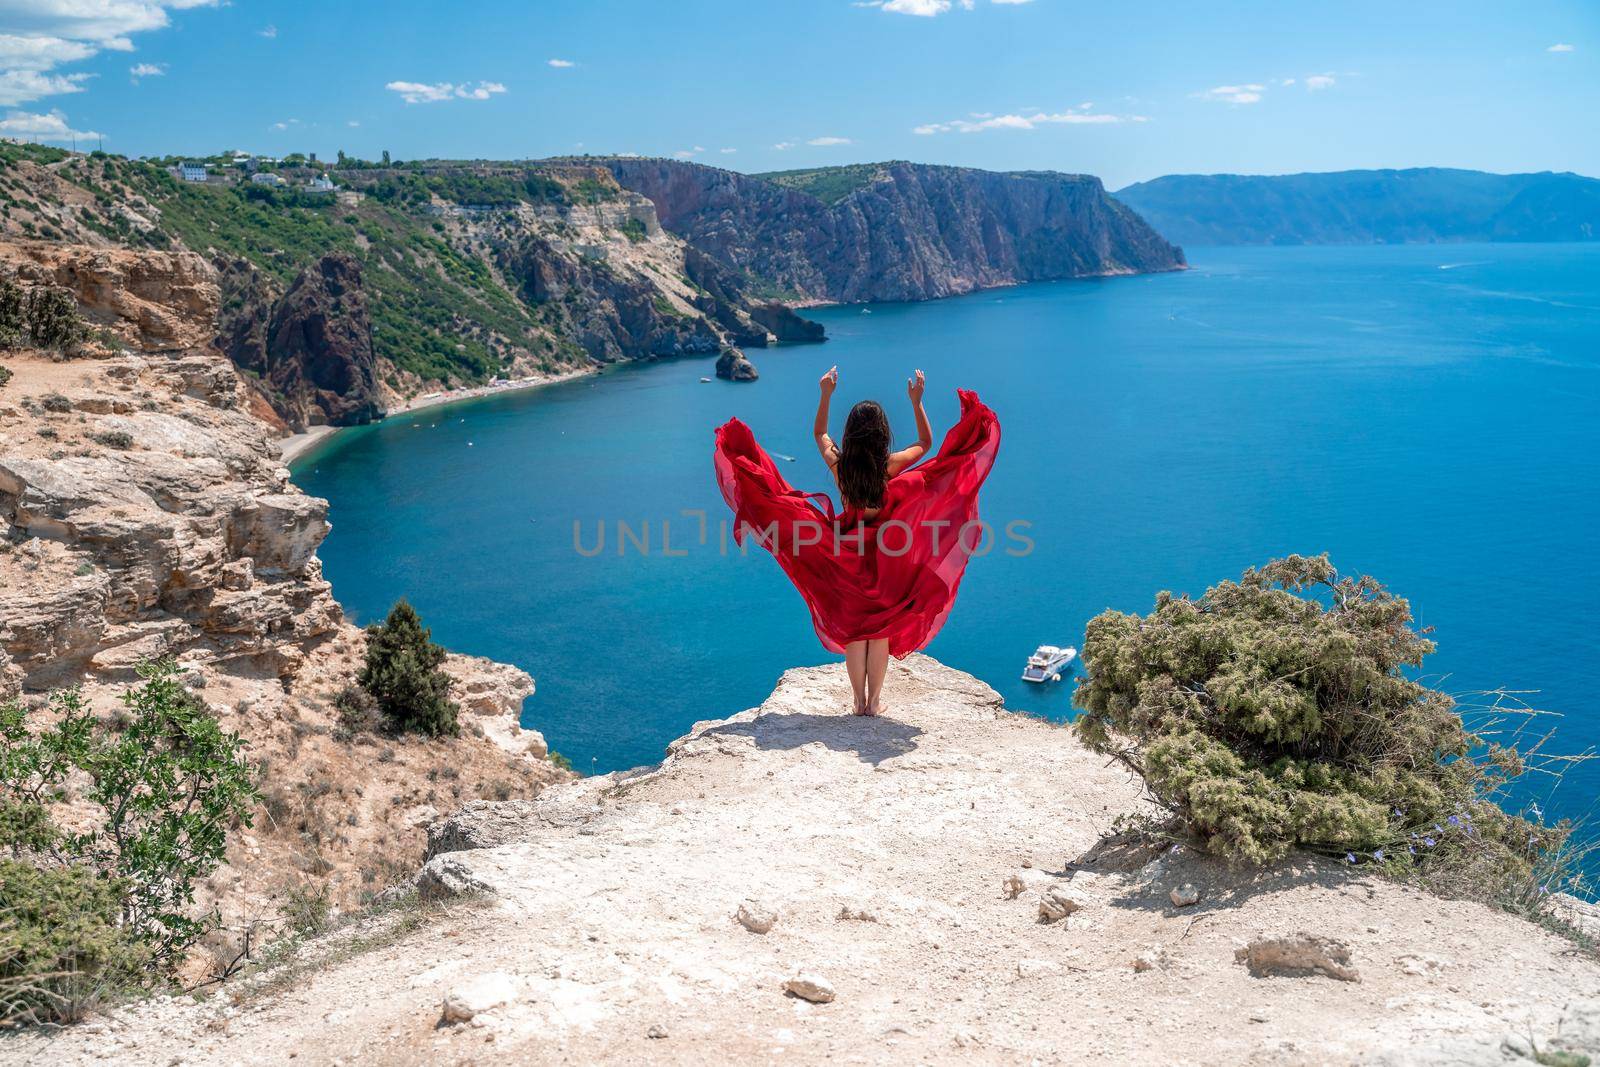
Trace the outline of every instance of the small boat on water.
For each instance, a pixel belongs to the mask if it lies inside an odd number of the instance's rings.
[[[700,377],[699,381],[702,383],[708,383],[712,382],[712,378],[708,377]]]
[[[1063,673],[1070,672],[1071,666],[1077,655],[1077,650],[1072,647],[1061,647],[1049,645],[1041,645],[1029,658],[1021,676],[1022,680],[1037,683],[1049,681],[1060,681]]]

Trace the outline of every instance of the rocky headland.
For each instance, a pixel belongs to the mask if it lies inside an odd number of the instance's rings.
[[[443,908],[437,923],[386,938],[381,917],[315,945],[284,975],[269,969],[205,1002],[166,998],[113,1013],[96,1027],[16,1040],[0,1054],[73,1065],[109,1058],[197,1063],[312,1063],[877,1062],[937,1063],[1456,1064],[1580,1062],[1536,1057],[1600,1052],[1600,964],[1543,928],[1477,904],[1453,901],[1305,855],[1260,871],[1238,870],[1180,848],[1123,846],[1105,838],[1118,815],[1141,810],[1141,782],[1086,750],[1069,730],[1011,711],[980,681],[919,655],[890,668],[884,718],[853,718],[843,665],[789,670],[760,708],[695,724],[657,767],[554,785],[534,799],[472,806],[434,829],[430,859],[412,881]]]
[[[664,227],[710,257],[756,280],[760,288],[795,303],[926,300],[1024,282],[1184,269],[1183,253],[1107,192],[1097,177],[1046,172],[998,172],[899,161],[776,175],[747,175],[694,163],[658,159],[614,158],[605,163],[622,187],[650,198]]]

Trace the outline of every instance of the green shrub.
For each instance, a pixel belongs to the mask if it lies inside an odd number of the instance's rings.
[[[195,883],[215,870],[224,858],[227,832],[233,825],[250,825],[252,807],[258,800],[238,736],[224,731],[200,700],[176,682],[176,665],[166,660],[139,665],[142,683],[123,694],[124,709],[116,719],[103,721],[94,715],[76,690],[58,691],[51,696],[42,728],[29,730],[29,711],[17,701],[0,705],[0,846],[47,869],[81,865],[117,887],[120,926],[148,951],[151,962],[165,966],[206,930],[208,920],[191,915]],[[69,795],[75,805],[71,830],[56,825],[53,811]]]
[[[620,232],[632,243],[639,243],[645,241],[648,235],[644,222],[636,218],[630,218],[619,227]]]
[[[8,349],[22,346],[27,336],[26,308],[24,294],[18,286],[7,280],[0,280],[0,349]]]
[[[290,890],[280,911],[292,930],[298,935],[304,937],[314,936],[327,930],[333,916],[332,902],[329,890],[326,885],[296,887]]]
[[[32,290],[27,297],[25,311],[29,338],[36,347],[63,350],[72,350],[87,337],[88,331],[79,314],[75,299],[63,289],[40,287]]]
[[[333,703],[338,713],[334,734],[336,740],[347,741],[359,734],[376,731],[383,723],[375,698],[359,685],[346,685],[334,696]]]
[[[123,431],[107,431],[92,433],[90,436],[92,440],[107,447],[120,450],[129,450],[134,446],[134,440],[130,433]]]
[[[1263,864],[1297,847],[1439,880],[1463,895],[1500,896],[1538,890],[1533,872],[1565,844],[1569,826],[1547,826],[1505,813],[1492,800],[1524,767],[1518,752],[1470,734],[1452,699],[1409,676],[1435,647],[1412,629],[1409,605],[1369,577],[1341,578],[1325,557],[1291,556],[1212,587],[1196,601],[1162,592],[1149,616],[1108,611],[1090,621],[1083,654],[1089,677],[1077,688],[1078,732],[1094,750],[1114,756],[1143,776],[1149,788],[1206,850],[1232,859]]]
[[[13,372],[8,367],[0,366],[0,387],[4,387],[9,382],[13,376]]]
[[[148,950],[119,921],[125,886],[83,865],[43,868],[13,859],[0,859],[0,1025],[75,1021],[98,1001],[138,985],[148,963]]]
[[[384,623],[367,627],[368,642],[364,667],[358,676],[358,683],[373,697],[391,729],[400,732],[415,732],[430,736],[459,734],[458,708],[449,698],[449,678],[439,668],[447,652],[430,640],[430,631],[422,627],[416,611],[403,599],[394,606]]]
[[[44,349],[74,350],[88,335],[88,330],[78,312],[78,303],[67,291],[41,286],[25,293],[16,283],[0,280],[0,349],[17,349],[27,344]]]

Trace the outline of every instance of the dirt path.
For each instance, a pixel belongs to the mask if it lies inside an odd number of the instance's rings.
[[[1114,816],[1137,805],[1137,785],[1084,750],[1062,729],[1004,711],[986,685],[921,656],[892,668],[886,718],[852,719],[843,667],[791,670],[761,709],[695,727],[657,771],[556,786],[511,819],[462,820],[463,831],[509,842],[435,857],[424,873],[434,884],[479,885],[492,895],[414,933],[243,998],[153,1003],[48,1041],[33,1035],[0,1047],[0,1056],[69,1065],[116,1057],[127,1062],[212,1064],[507,1063],[1188,1063],[1493,1063],[1517,1061],[1517,1049],[1600,1046],[1600,965],[1542,929],[1476,905],[1444,901],[1313,860],[1248,878],[1189,854],[1094,859],[1091,849]],[[1278,956],[1325,971],[1269,977],[1275,939],[1304,934],[1330,941],[1276,946]],[[818,976],[836,995],[817,1004],[784,992],[796,972]],[[1042,923],[1041,905],[1063,881],[1072,914]],[[1177,908],[1169,894],[1187,882],[1200,889],[1199,903]],[[441,1026],[441,1005],[451,993],[468,1021]],[[757,934],[733,918],[743,901],[751,926],[775,915],[770,931]],[[1254,942],[1262,977],[1235,958]]]

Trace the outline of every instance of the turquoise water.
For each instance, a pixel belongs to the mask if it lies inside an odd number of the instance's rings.
[[[377,617],[407,595],[446,646],[519,664],[538,678],[524,717],[585,772],[653,763],[694,720],[730,714],[759,702],[785,667],[826,661],[798,596],[764,553],[722,555],[717,526],[725,514],[710,468],[712,427],[734,414],[748,422],[798,486],[830,486],[809,437],[818,377],[833,362],[842,370],[836,416],[864,396],[884,399],[901,441],[912,432],[903,381],[922,367],[937,437],[956,415],[955,387],[973,387],[1001,416],[1005,442],[981,504],[994,525],[1025,520],[1035,549],[1022,558],[998,551],[972,562],[955,611],[929,652],[992,683],[1012,705],[1059,718],[1070,714],[1070,683],[1039,689],[1017,679],[1026,655],[1040,642],[1080,644],[1085,620],[1106,607],[1147,610],[1158,589],[1194,592],[1276,554],[1329,551],[1342,570],[1371,572],[1408,597],[1441,646],[1428,668],[1447,690],[1531,689],[1538,705],[1561,711],[1557,745],[1572,751],[1598,742],[1596,630],[1587,611],[1600,580],[1595,534],[1600,525],[1600,245],[1449,246],[1192,250],[1189,273],[1035,285],[926,304],[821,309],[831,342],[752,353],[762,373],[758,384],[702,383],[709,359],[621,369],[600,378],[416,413],[344,433],[295,468],[299,484],[331,500],[334,529],[322,553],[336,595],[359,622]],[[651,554],[617,553],[617,521],[651,526]],[[1592,767],[1562,787],[1564,811],[1587,806],[1600,780]],[[590,558],[574,550],[575,519],[586,551],[606,524],[605,551]],[[685,508],[708,514],[708,544],[697,544],[698,522]],[[674,553],[661,553],[661,522],[669,520]]]

